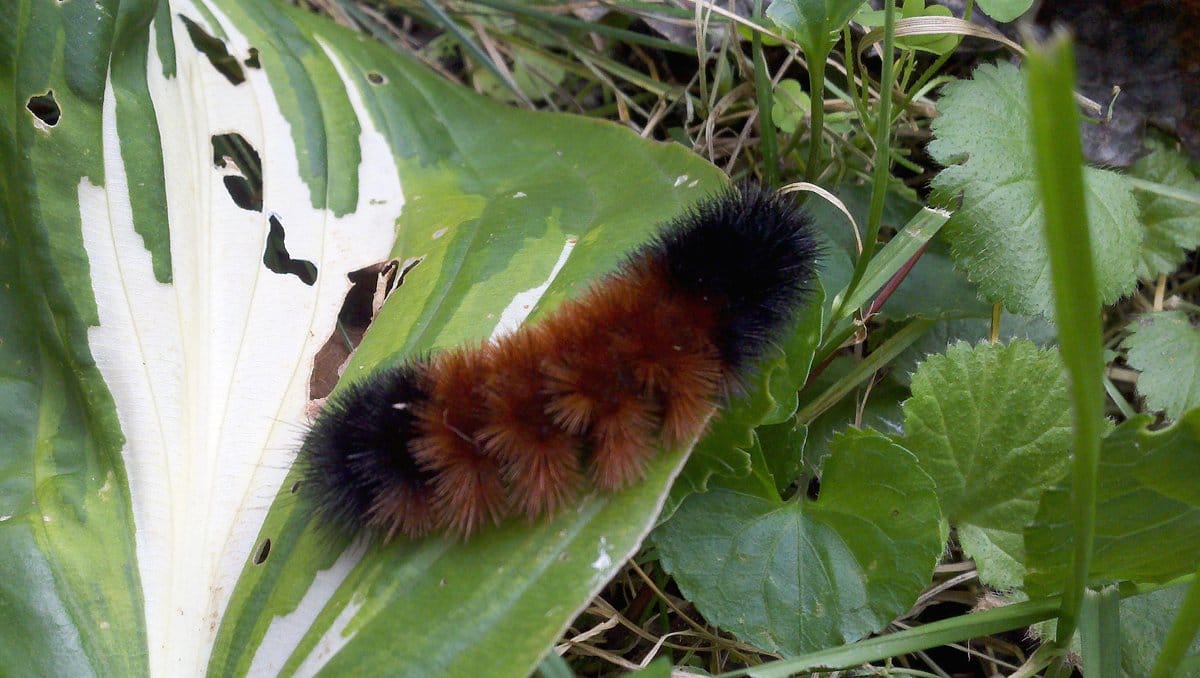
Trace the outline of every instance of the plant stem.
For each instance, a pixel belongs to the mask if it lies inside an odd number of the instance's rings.
[[[778,159],[775,128],[772,118],[772,84],[767,71],[766,62],[763,52],[760,32],[752,31],[752,46],[755,88],[759,112],[758,117],[766,185],[773,188],[778,184]],[[755,0],[755,21],[762,22],[762,0]]]
[[[894,39],[895,5],[890,1],[884,3],[885,15],[879,109],[876,119],[875,140],[875,151],[870,208],[862,250],[843,298],[850,299],[859,284],[874,253],[880,228],[885,201],[890,167],[890,128],[892,101],[891,95],[894,78]],[[834,318],[842,317],[849,309],[837,308],[833,314]]]
[[[816,183],[820,173],[821,150],[824,120],[824,93],[825,65],[831,49],[827,46],[823,52],[818,54],[807,55],[809,79],[810,115],[809,153],[805,169],[806,182]]]

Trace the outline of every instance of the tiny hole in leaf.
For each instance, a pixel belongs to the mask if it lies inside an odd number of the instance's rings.
[[[229,53],[224,41],[211,35],[197,23],[180,13],[179,18],[183,21],[192,42],[196,49],[205,55],[213,66],[219,72],[232,84],[237,85],[245,81],[245,75],[240,62]]]
[[[290,274],[296,276],[307,285],[313,285],[317,277],[317,269],[311,262],[300,259],[293,259],[288,253],[285,242],[285,232],[277,215],[271,215],[269,219],[270,227],[263,259],[264,265],[273,272],[281,274]]]
[[[57,125],[61,116],[61,111],[57,102],[54,96],[54,92],[51,88],[46,93],[30,97],[27,103],[27,109],[42,122],[49,127],[53,127]]]
[[[301,481],[295,481],[290,489],[290,494],[296,494],[301,486]]]
[[[369,71],[367,74],[367,78],[370,83],[374,85],[381,85],[387,82],[387,78],[380,73],[376,71]]]
[[[250,68],[261,69],[261,64],[259,58],[259,51],[254,47],[250,47],[248,51],[249,56],[243,61],[244,65]]]
[[[253,561],[255,565],[259,565],[266,561],[269,555],[271,547],[271,539],[265,539],[255,555]]]
[[[808,499],[814,501],[819,498],[820,488],[820,478],[814,475],[808,482],[806,490],[806,495]]]

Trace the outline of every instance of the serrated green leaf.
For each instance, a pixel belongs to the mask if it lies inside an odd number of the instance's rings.
[[[1200,409],[1190,410],[1168,429],[1149,431],[1150,417],[1141,416],[1126,422],[1104,437],[1101,453],[1097,502],[1095,547],[1090,574],[1092,583],[1097,585],[1127,580],[1142,583],[1161,583],[1192,572],[1200,558]],[[1026,590],[1034,597],[1060,590],[1071,559],[1073,538],[1069,516],[1069,486],[1060,484],[1043,494],[1034,523],[1025,530]]]
[[[909,607],[928,582],[942,547],[940,515],[932,481],[919,467],[911,454],[878,433],[852,430],[836,439],[824,469],[820,498],[814,502],[801,495],[789,502],[771,501],[722,489],[689,497],[672,518],[654,533],[664,567],[671,572],[684,595],[695,603],[708,620],[759,647],[791,655],[853,641],[878,630]]]
[[[1138,269],[1138,276],[1145,279],[1172,272],[1186,259],[1187,253],[1200,245],[1200,212],[1195,204],[1150,191],[1137,191],[1136,195],[1145,232]],[[1176,150],[1158,148],[1149,155],[1138,160],[1130,171],[1131,175],[1143,180],[1200,195],[1200,182],[1189,168],[1187,158]]]
[[[1029,130],[1029,109],[1024,82],[1017,68],[1009,64],[984,65],[976,69],[971,80],[952,83],[943,89],[938,118],[932,123],[936,138],[929,146],[930,155],[945,167],[933,181],[934,190],[946,200],[961,196],[962,204],[942,232],[950,243],[955,259],[988,300],[1002,302],[1011,313],[1052,315],[1049,263],[1043,236],[1043,212],[1035,175]],[[1138,226],[1136,204],[1127,180],[1113,172],[1085,167],[1085,188],[1097,282],[1102,302],[1111,303],[1133,290],[1141,233]]]
[[[1134,332],[1122,342],[1128,352],[1127,359],[1129,365],[1141,372],[1136,388],[1150,409],[1165,412],[1170,419],[1178,419],[1184,411],[1200,407],[1200,328],[1193,325],[1185,313],[1174,311],[1143,314],[1129,326]]]
[[[940,320],[933,327],[890,363],[891,377],[901,384],[907,386],[920,363],[929,356],[944,353],[950,345],[960,342],[974,344],[989,339],[992,327],[989,308],[987,314]],[[997,338],[998,343],[1007,344],[1020,339],[1028,340],[1040,347],[1054,346],[1057,336],[1055,326],[1043,316],[1021,316],[1002,312],[999,332]]]
[[[904,403],[905,425],[903,444],[917,456],[923,468],[934,478],[945,515],[957,529],[964,551],[976,560],[982,582],[1001,588],[1017,586],[1022,580],[1023,530],[1035,515],[1040,494],[1063,476],[1068,468],[1071,421],[1065,373],[1057,351],[1040,349],[1030,342],[1020,340],[1004,345],[957,343],[943,355],[932,356],[920,365],[912,380],[913,397]]]

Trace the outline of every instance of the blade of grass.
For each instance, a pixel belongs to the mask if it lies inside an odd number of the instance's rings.
[[[854,289],[847,288],[848,296],[838,304],[840,308],[850,311],[864,306],[872,296],[882,288],[896,272],[900,270],[911,257],[935,235],[948,220],[950,215],[943,211],[924,207],[865,266],[861,279]],[[864,256],[867,251],[867,243],[871,238],[869,233],[863,243]],[[875,231],[876,238],[878,234],[878,226]]]
[[[1078,615],[1088,581],[1095,529],[1095,500],[1104,407],[1103,356],[1100,308],[1092,259],[1082,175],[1083,160],[1079,130],[1079,115],[1073,95],[1074,73],[1073,52],[1069,38],[1060,32],[1042,46],[1029,49],[1027,68],[1036,172],[1043,204],[1060,347],[1070,379],[1074,418],[1072,483],[1073,565],[1064,588],[1056,641],[1061,648],[1068,647],[1077,626]]]
[[[750,675],[756,678],[781,678],[822,668],[845,668],[925,649],[1020,628],[1051,618],[1055,615],[1059,602],[1057,596],[1002,607],[943,620],[844,646],[815,652],[791,659],[767,663],[754,668],[723,674],[716,678],[732,678],[743,675]]]
[[[1200,568],[1186,594],[1154,666],[1151,678],[1168,678],[1179,674],[1178,670],[1200,628]]]
[[[766,663],[755,667],[719,674],[714,678],[735,678],[746,675],[762,678],[781,678],[815,670],[847,668],[948,644],[1022,628],[1054,617],[1061,606],[1061,597],[1054,596],[1009,605],[941,620],[913,628],[834,648],[826,649],[789,659]],[[1200,573],[1161,584],[1138,584],[1124,583],[1115,588],[1117,599],[1130,598],[1179,585],[1190,580],[1200,581]]]
[[[824,392],[809,402],[796,415],[797,421],[807,426],[823,412],[838,402],[923,335],[937,322],[933,319],[919,318],[914,320],[888,339],[859,363],[846,375]]]
[[[1121,675],[1120,658],[1120,630],[1119,607],[1120,600],[1119,589],[1115,586],[1108,586],[1098,591],[1090,590],[1086,591],[1080,615],[1080,631],[1084,674],[1086,678],[1116,678]]]

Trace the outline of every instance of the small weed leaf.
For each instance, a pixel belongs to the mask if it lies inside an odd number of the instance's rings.
[[[689,497],[655,535],[664,566],[673,574],[684,595],[694,602],[709,621],[764,649],[792,655],[852,642],[881,629],[909,608],[929,580],[943,546],[941,515],[932,479],[921,470],[912,454],[879,433],[852,429],[834,440],[832,454],[826,462],[819,500],[809,502],[802,492],[794,501],[773,501],[724,489]]]
[[[956,263],[977,283],[987,300],[1002,302],[1012,313],[1052,315],[1049,262],[1043,237],[1043,210],[1035,176],[1031,143],[1028,137],[1029,113],[1025,85],[1017,68],[1009,64],[983,65],[973,73],[973,79],[947,85],[939,104],[940,117],[932,123],[936,138],[928,147],[933,159],[946,167],[932,182],[940,198],[951,202],[961,195],[961,205],[942,231],[950,243]],[[1113,172],[1086,167],[1085,186],[1098,290],[1104,303],[1111,303],[1133,290],[1141,235],[1137,220],[1137,206],[1127,179]]]
[[[1149,279],[1175,270],[1187,258],[1187,253],[1200,245],[1200,210],[1191,202],[1140,190],[1136,195],[1145,232],[1138,272],[1140,278]],[[1188,168],[1187,159],[1175,150],[1159,149],[1139,160],[1130,173],[1137,178],[1200,195],[1200,183]]]
[[[1127,362],[1142,373],[1137,382],[1137,390],[1151,410],[1164,412],[1171,419],[1178,419],[1184,411],[1200,407],[1200,329],[1194,326],[1183,312],[1161,312],[1142,315],[1130,326],[1134,333],[1123,342],[1128,351]]]
[[[929,357],[918,369],[912,379],[912,398],[904,404],[905,430],[903,445],[914,453],[935,481],[944,512],[957,531],[965,552],[976,559],[982,581],[997,587],[1017,586],[1023,575],[1022,531],[1035,515],[1039,496],[1066,473],[1069,457],[1071,417],[1064,370],[1056,350],[1039,348],[1029,341],[1018,340],[1006,345],[956,343],[945,354]]]
[[[979,5],[981,10],[993,19],[999,22],[1008,22],[1014,20],[1029,9],[1033,5],[1033,0],[980,0]]]
[[[1196,562],[1200,560],[1200,408],[1185,412],[1174,426],[1160,431],[1147,430],[1153,419],[1142,415],[1124,423],[1105,437],[1101,451],[1096,514],[1096,535],[1091,572],[1092,583],[1131,581],[1137,583],[1162,583],[1194,571]],[[1034,524],[1024,532],[1027,561],[1026,591],[1033,597],[1059,591],[1070,565],[1073,546],[1069,486],[1063,482],[1043,495]]]

